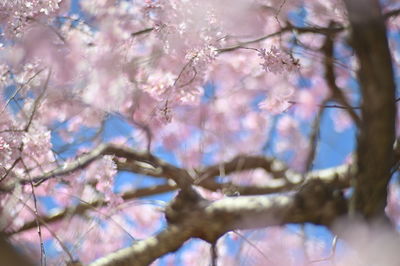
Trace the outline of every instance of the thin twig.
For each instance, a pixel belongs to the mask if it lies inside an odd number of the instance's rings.
[[[332,241],[332,248],[330,253],[327,257],[319,259],[311,260],[310,263],[318,263],[320,262],[332,260],[332,262],[335,266],[335,260],[334,262],[336,252],[338,237],[335,235]]]
[[[21,157],[18,157],[13,163],[9,169],[6,169],[5,175],[2,178],[1,176],[0,183],[4,180],[6,179],[9,174],[14,168],[18,163],[19,162],[21,161]]]
[[[320,108],[317,115],[314,120],[311,129],[311,133],[309,139],[309,150],[307,158],[305,163],[305,167],[303,173],[307,173],[308,172],[313,168],[313,164],[316,154],[318,144],[318,140],[320,135],[320,127],[323,117],[325,110],[324,108]],[[328,99],[324,101],[323,101],[322,105],[323,107],[328,100],[329,102],[329,99]]]
[[[272,263],[272,262],[262,250],[257,247],[258,246],[254,244],[243,235],[236,230],[235,230],[232,232],[236,234],[241,238],[248,244],[253,248],[260,254],[261,254],[264,259],[270,263]]]
[[[24,83],[16,90],[15,91],[12,96],[8,99],[3,107],[3,108],[0,112],[0,116],[3,113],[9,104],[21,90],[25,88],[33,79],[41,73],[44,69],[42,69],[37,72]]]
[[[46,255],[44,247],[43,239],[42,237],[41,224],[39,220],[39,216],[37,204],[37,200],[34,187],[33,184],[32,179],[29,173],[28,173],[29,181],[31,188],[33,198],[34,206],[34,212],[37,229],[38,237],[39,235],[40,245],[41,254],[40,256],[41,266],[46,266],[47,264],[46,259]],[[27,167],[23,160],[21,158],[21,162],[26,170],[27,172]]]
[[[31,124],[33,120],[34,115],[35,115],[39,105],[44,95],[47,90],[52,70],[50,69],[42,91],[39,95],[35,101],[30,115],[27,123],[24,129],[26,132],[28,131]]]
[[[74,261],[72,254],[71,254],[66,246],[51,228],[46,225],[46,224],[41,217],[42,216],[37,216],[37,212],[33,209],[27,204],[20,199],[18,197],[18,201],[30,211],[40,222],[48,231],[56,240],[59,244],[63,250],[67,255],[70,259],[70,261]]]
[[[242,48],[247,45],[256,43],[275,37],[279,36],[285,33],[293,31],[293,32],[298,34],[309,33],[320,34],[325,35],[342,31],[344,28],[340,26],[334,28],[314,27],[297,27],[289,23],[288,24],[288,25],[282,28],[278,31],[258,38],[249,41],[241,42],[231,47],[223,48],[216,50],[220,53],[228,52]]]
[[[301,232],[302,246],[304,253],[305,261],[305,265],[308,265],[310,261],[310,260],[307,248],[307,236],[305,230],[305,224],[301,224]]]
[[[333,62],[334,62],[334,34],[326,36],[324,45],[322,46],[321,50],[325,55],[324,66],[325,64],[325,77],[327,84],[330,89],[331,93],[331,99],[337,102],[346,108],[347,112],[352,119],[355,124],[359,127],[361,122],[360,118],[349,103],[345,95],[342,90],[338,87],[336,83],[336,79]],[[332,23],[330,27],[335,26]]]
[[[40,222],[43,224],[48,224],[56,222],[66,218],[70,215],[82,215],[87,211],[95,208],[107,206],[109,203],[109,201],[101,200],[96,200],[91,202],[83,202],[75,206],[68,207],[55,214],[41,217]],[[130,191],[124,193],[119,196],[125,201],[133,200],[132,199],[155,195],[172,191],[176,190],[178,188],[175,186],[165,184],[167,185],[161,185],[148,188],[134,189]],[[5,233],[9,236],[20,233],[31,229],[35,227],[36,221],[27,221],[17,230]]]
[[[213,266],[217,266],[218,258],[217,241],[216,241],[212,243],[210,247],[211,257],[211,261],[210,265]]]
[[[141,30],[131,33],[131,37],[135,37],[143,34],[148,33],[154,30],[154,28],[147,28],[142,30]]]
[[[46,24],[32,17],[27,17],[27,20],[29,20],[34,22],[42,26],[48,27],[64,44],[66,43],[66,39],[62,36],[60,32],[52,26],[48,24]]]

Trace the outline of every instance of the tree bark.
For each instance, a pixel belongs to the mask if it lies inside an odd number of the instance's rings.
[[[362,119],[359,130],[357,152],[357,172],[355,180],[355,190],[351,208],[355,212],[359,213],[368,219],[384,216],[387,194],[387,186],[390,180],[393,157],[393,146],[395,138],[395,117],[396,113],[394,76],[386,33],[385,21],[382,15],[378,0],[346,0],[345,2],[351,26],[351,44],[355,51],[359,62],[358,77],[361,89],[362,100],[361,105],[361,113]]]

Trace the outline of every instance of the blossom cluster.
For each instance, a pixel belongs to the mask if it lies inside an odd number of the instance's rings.
[[[270,72],[276,74],[281,74],[285,72],[291,72],[299,69],[299,62],[290,55],[286,53],[274,46],[273,45],[268,52],[263,48],[260,49],[258,55],[264,61],[260,64],[266,72]]]
[[[37,0],[2,0],[0,3],[0,23],[5,25],[5,30],[6,34],[10,37],[15,36],[19,37],[27,30],[28,26],[35,23],[39,23],[43,18],[48,19],[59,11],[60,7],[60,2],[63,0],[49,0],[45,1]]]

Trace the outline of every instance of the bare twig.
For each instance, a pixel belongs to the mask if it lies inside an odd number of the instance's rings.
[[[48,75],[44,85],[44,87],[42,91],[39,95],[35,100],[31,113],[28,119],[28,121],[24,129],[24,131],[28,131],[31,124],[42,99],[43,98],[45,93],[47,90],[51,74],[51,68],[48,72]]]
[[[318,263],[320,262],[332,260],[333,264],[334,262],[335,255],[336,253],[337,243],[338,237],[335,235],[332,241],[332,246],[330,254],[327,257],[319,259],[311,260],[310,263]]]
[[[265,253],[258,247],[248,239],[242,234],[237,231],[239,230],[233,230],[233,234],[234,233],[240,237],[242,239],[250,246],[256,250],[267,262],[272,263],[271,261]]]
[[[2,181],[6,179],[9,174],[14,168],[21,160],[21,157],[18,157],[13,163],[9,169],[6,169],[6,171],[4,175],[4,176],[1,177],[0,182],[1,183]]]
[[[145,34],[146,33],[148,33],[154,30],[154,28],[148,28],[141,30],[131,33],[131,37],[134,37]]]
[[[59,244],[63,250],[67,255],[69,257],[70,261],[74,261],[74,259],[72,255],[69,251],[67,247],[65,245],[57,235],[54,231],[49,228],[43,220],[42,217],[37,215],[37,210],[32,209],[29,205],[22,201],[23,200],[18,199],[21,204],[31,212],[37,218],[41,225],[45,227],[50,234],[54,237]]]
[[[309,33],[325,35],[329,35],[338,33],[348,29],[348,26],[338,25],[332,28],[333,27],[297,27],[293,25],[288,21],[286,26],[281,28],[279,31],[257,38],[249,41],[241,42],[231,47],[223,48],[219,49],[218,52],[221,53],[233,51],[243,47],[247,45],[257,43],[274,37],[278,37],[284,33],[293,32],[297,34],[304,34]],[[394,9],[396,10],[389,11],[383,15],[386,20],[392,17],[397,17],[400,13],[400,9]]]
[[[94,208],[98,208],[106,206],[109,204],[109,201],[103,200],[97,200],[87,203],[83,202],[75,206],[70,207],[66,208],[55,214],[47,216],[41,216],[39,222],[42,224],[48,224],[56,222],[61,220],[69,216],[74,215],[81,215],[85,213],[85,212]],[[172,185],[160,185],[154,187],[138,189],[126,192],[121,195],[121,198],[125,201],[131,200],[137,198],[159,194],[172,191],[178,188]],[[28,221],[21,227],[15,231],[11,231],[6,233],[8,235],[12,235],[29,230],[33,229],[36,225],[36,221]]]
[[[39,216],[37,204],[37,200],[34,187],[33,184],[32,179],[28,172],[29,177],[29,181],[32,193],[34,205],[34,209],[33,209],[35,217],[35,221],[40,242],[40,251],[41,249],[40,258],[41,264],[42,266],[46,266],[47,262],[46,261],[46,255],[45,251],[44,246],[42,235],[41,225],[39,221]],[[25,169],[27,169],[26,165],[22,159],[21,160],[21,161]]]
[[[312,168],[313,166],[313,162],[315,158],[317,149],[320,130],[320,125],[323,118],[324,113],[325,109],[321,107],[318,113],[313,122],[311,129],[311,133],[309,139],[309,150],[307,158],[306,157],[304,172],[305,173],[309,172]],[[323,107],[327,101],[326,99],[322,104]]]
[[[15,90],[12,96],[8,99],[0,112],[0,115],[4,112],[9,104],[16,96],[19,92],[23,89],[36,77],[43,71],[45,70],[43,69],[42,69],[37,72],[31,77],[23,84],[19,86],[19,88]]]
[[[66,41],[66,40],[62,34],[56,29],[51,25],[44,23],[39,20],[38,20],[33,17],[27,17],[27,21],[28,20],[32,21],[42,26],[49,28],[65,45]]]
[[[314,27],[297,27],[289,23],[288,24],[288,25],[282,28],[278,31],[249,41],[241,42],[238,44],[231,47],[218,49],[218,52],[221,53],[233,51],[244,47],[247,45],[256,43],[275,37],[277,37],[285,33],[292,32],[294,32],[298,34],[310,33],[319,34],[325,35],[342,31],[344,28],[340,26],[334,28]]]

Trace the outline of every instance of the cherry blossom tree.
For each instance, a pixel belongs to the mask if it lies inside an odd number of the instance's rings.
[[[398,173],[400,146],[398,142],[396,83],[399,79],[400,52],[400,4],[394,0],[229,0],[141,0],[0,0],[0,83],[2,94],[0,106],[0,255],[7,265],[352,265],[398,265],[400,257],[396,249],[400,243],[397,230],[400,220]],[[306,230],[312,225],[331,237],[324,241]],[[354,146],[352,151],[337,151],[342,146]],[[330,151],[321,147],[327,142],[333,146]],[[344,136],[330,143],[329,136]],[[338,153],[335,163],[331,153]]]

